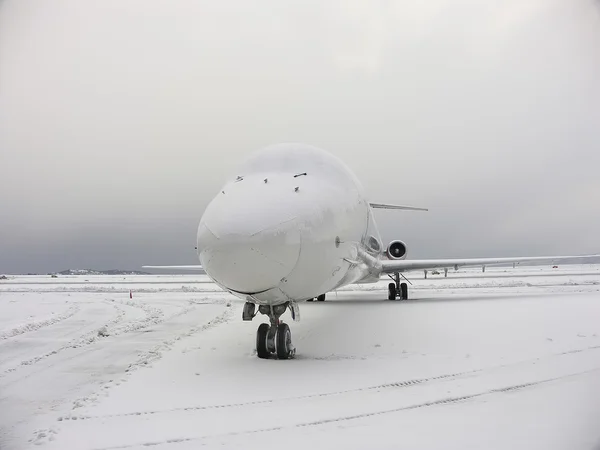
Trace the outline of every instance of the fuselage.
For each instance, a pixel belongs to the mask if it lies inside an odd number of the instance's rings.
[[[375,281],[379,279],[378,263],[384,248],[362,186],[350,169],[339,159],[326,151],[303,144],[278,144],[253,153],[218,193],[205,210],[198,228],[197,245],[200,262],[210,278],[222,288],[245,300],[260,304],[275,305],[292,301],[303,301],[351,283]]]

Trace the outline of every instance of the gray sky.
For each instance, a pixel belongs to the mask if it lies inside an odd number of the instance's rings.
[[[568,254],[600,251],[600,15],[594,0],[558,0],[302,1],[160,1],[4,0],[0,6],[0,273],[43,272],[72,268],[137,268],[143,264],[196,264],[194,245],[197,224],[206,205],[240,159],[253,150],[275,142],[304,142],[325,148],[345,160],[363,182],[372,201],[430,206],[430,213],[377,211],[384,240],[399,238],[408,242],[409,258]]]

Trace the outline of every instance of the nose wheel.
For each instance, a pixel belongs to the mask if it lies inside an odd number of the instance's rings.
[[[288,359],[294,356],[295,350],[292,344],[291,335],[291,331],[288,325],[284,323],[280,323],[277,327],[277,330],[275,342],[275,352],[279,360],[280,359]]]
[[[264,359],[269,358],[271,352],[269,351],[267,343],[267,336],[271,327],[267,323],[262,323],[258,328],[256,338],[256,349],[258,357]]]
[[[287,308],[288,304],[273,306],[260,305],[259,312],[269,316],[271,324],[263,323],[258,327],[256,335],[256,350],[258,358],[267,359],[274,355],[279,359],[289,359],[294,357],[296,350],[292,343],[290,326],[285,323],[280,322],[279,318]]]

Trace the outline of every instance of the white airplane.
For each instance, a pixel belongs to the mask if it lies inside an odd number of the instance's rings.
[[[386,246],[382,243],[374,218],[373,209],[424,210],[416,207],[369,203],[359,180],[341,160],[326,151],[305,144],[279,144],[267,147],[252,154],[208,205],[200,221],[197,236],[197,249],[201,266],[143,266],[147,268],[170,269],[202,269],[221,288],[246,301],[241,318],[250,322],[258,312],[269,317],[271,324],[263,323],[257,328],[256,349],[258,358],[268,358],[274,354],[280,359],[290,359],[295,353],[289,326],[279,320],[288,308],[294,321],[300,319],[298,303],[315,299],[323,302],[326,293],[349,284],[378,282],[384,273],[393,280],[388,287],[389,300],[408,299],[408,283],[400,281],[403,272],[413,270],[510,263],[553,262],[593,257],[599,255],[538,257],[406,260],[407,246],[402,240],[394,240]]]

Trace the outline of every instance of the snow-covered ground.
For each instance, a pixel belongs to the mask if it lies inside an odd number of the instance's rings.
[[[249,323],[241,320],[242,302],[222,292],[204,276],[16,276],[0,282],[0,450],[38,449],[153,449],[242,448],[246,449],[365,448],[436,449],[440,448],[583,449],[600,448],[600,265],[551,267],[494,268],[450,271],[446,279],[441,275],[410,274],[412,301],[386,301],[386,280],[374,285],[352,286],[328,295],[328,302],[301,304],[301,322],[291,324],[298,357],[291,361],[259,360],[254,355],[255,331],[262,316]]]

